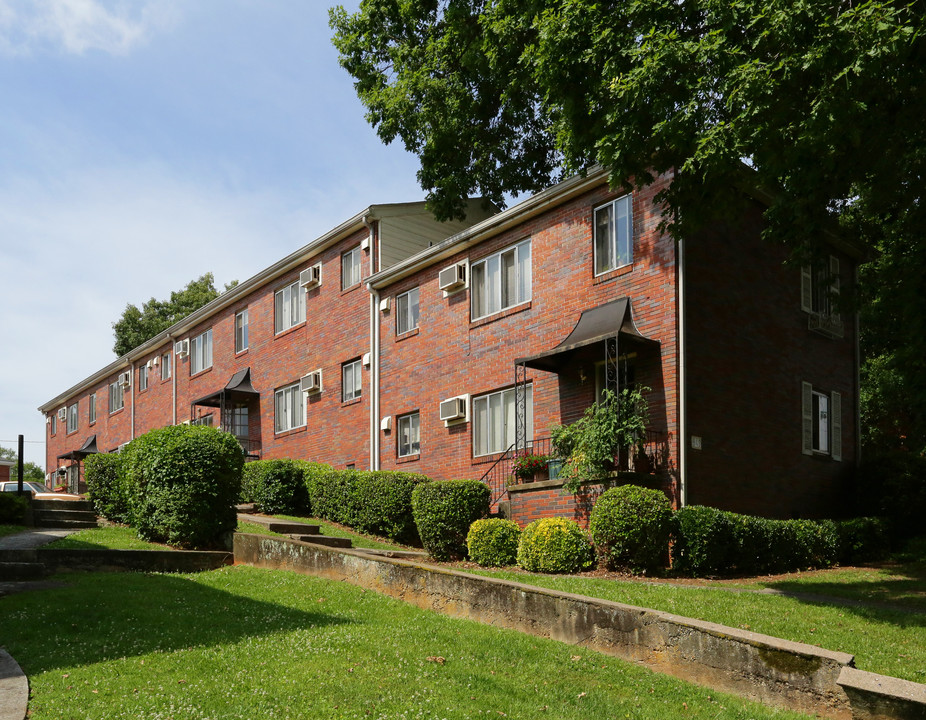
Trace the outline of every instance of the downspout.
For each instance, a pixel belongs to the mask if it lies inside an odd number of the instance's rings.
[[[368,284],[368,289],[371,294],[369,331],[370,343],[370,384],[371,392],[369,438],[370,458],[370,469],[375,471],[380,469],[380,444],[379,425],[378,421],[380,404],[379,369],[379,325],[378,318],[379,292]],[[376,274],[376,259],[378,251],[374,227],[368,215],[364,215],[363,222],[369,232],[370,275]]]
[[[860,336],[860,314],[857,305],[854,314],[855,338],[855,364],[854,381],[855,385],[854,389],[855,421],[855,456],[856,468],[861,463],[862,459],[861,416],[860,391],[861,381],[860,377],[861,361]],[[855,288],[858,288],[859,282],[859,269],[857,263],[854,272],[854,278]]]
[[[168,334],[169,346],[169,353],[171,368],[172,402],[172,425],[177,425],[177,391],[176,378],[177,374],[176,359],[176,355],[174,352],[174,346],[175,338]]]
[[[130,428],[130,440],[135,440],[135,398],[136,400],[135,391],[135,363],[131,361],[130,366],[131,377],[130,382],[130,387],[131,391],[130,395],[131,399]]]
[[[686,350],[685,335],[686,331],[685,276],[685,252],[684,239],[678,238],[676,245],[677,282],[676,280],[677,301],[678,333],[677,349],[678,365],[678,409],[679,415],[678,428],[679,478],[679,507],[686,507],[688,500],[687,464],[688,452],[688,430],[686,392],[687,392],[685,354]]]

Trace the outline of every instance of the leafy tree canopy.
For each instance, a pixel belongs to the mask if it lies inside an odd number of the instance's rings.
[[[45,477],[44,472],[39,466],[31,462],[27,461],[23,463],[24,480],[37,480],[44,483]],[[16,463],[18,459],[17,450],[0,446],[0,460],[8,460]],[[15,465],[11,469],[11,479],[15,480],[19,478],[17,468]]]
[[[926,0],[815,0],[811,1],[749,0],[362,0],[355,14],[336,7],[329,15],[342,66],[352,75],[369,120],[385,143],[399,139],[420,158],[419,180],[438,217],[461,216],[464,196],[478,193],[502,206],[505,195],[537,190],[596,163],[608,169],[613,186],[642,187],[661,173],[675,173],[674,182],[655,200],[666,203],[665,227],[676,234],[709,220],[739,200],[732,188],[746,182],[770,191],[765,234],[807,254],[826,231],[839,231],[880,259],[868,275],[866,303],[880,305],[872,321],[897,333],[871,332],[864,338],[870,354],[887,356],[887,365],[903,374],[922,447],[926,447],[926,213],[926,122]]]
[[[163,301],[152,298],[143,304],[141,309],[129,303],[119,320],[113,324],[115,343],[113,349],[117,356],[122,356],[157,335],[216,298],[220,295],[214,285],[213,273],[207,273],[199,278],[191,281],[182,290],[172,292],[168,300]],[[226,292],[237,285],[236,279],[224,287]]]

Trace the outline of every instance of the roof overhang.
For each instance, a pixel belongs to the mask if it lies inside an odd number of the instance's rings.
[[[619,336],[635,343],[658,344],[658,341],[648,338],[638,331],[633,321],[630,298],[624,297],[582,312],[574,328],[562,342],[552,349],[536,354],[515,359],[515,363],[536,369],[557,373],[570,364],[580,350],[587,347]]]
[[[221,407],[224,396],[225,401],[247,401],[260,395],[259,391],[253,388],[250,377],[250,368],[249,367],[235,373],[224,388],[218,391],[194,401],[192,406]]]
[[[87,455],[96,454],[100,452],[97,447],[96,438],[96,434],[90,436],[78,450],[74,450],[57,456],[57,459],[67,459],[79,461],[86,457]]]

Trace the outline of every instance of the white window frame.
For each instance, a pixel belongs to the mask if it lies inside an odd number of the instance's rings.
[[[289,431],[306,425],[305,398],[305,393],[300,390],[300,382],[277,389],[274,396],[274,432],[277,434]]]
[[[515,441],[515,414],[516,388],[512,387],[503,390],[485,394],[473,398],[471,416],[474,458],[498,454],[507,450]],[[527,439],[533,439],[532,384],[525,386],[526,398],[525,406],[527,413]]]
[[[146,364],[139,365],[139,377],[138,386],[139,392],[147,390],[148,386],[148,368]]]
[[[167,352],[161,356],[161,365],[160,376],[162,381],[165,381],[171,378],[172,358],[172,352]]]
[[[50,421],[49,425],[50,429],[50,435],[52,436],[56,435],[57,431],[57,419],[56,415],[53,411],[50,417]]]
[[[342,402],[346,403],[362,397],[362,359],[359,358],[342,364]]]
[[[192,425],[196,425],[212,427],[214,424],[214,413],[209,413],[209,414],[197,417],[192,419],[190,423]]]
[[[341,254],[341,289],[345,290],[360,283],[362,278],[362,250],[360,245],[346,251]]]
[[[109,384],[109,413],[111,414],[124,408],[124,389],[122,384],[117,381]]]
[[[97,394],[93,393],[88,396],[88,421],[90,425],[94,425],[97,420]]]
[[[249,348],[249,320],[248,307],[235,314],[235,353],[238,354]]]
[[[282,333],[305,322],[305,291],[298,279],[277,290],[274,295],[274,327],[275,335]]]
[[[213,345],[212,328],[191,339],[190,346],[190,374],[194,375],[204,371],[212,367],[213,361]]]
[[[78,403],[73,403],[67,407],[67,418],[66,433],[69,434],[77,431],[79,423],[78,412]]]
[[[420,297],[419,288],[415,287],[401,294],[396,296],[396,334],[400,335],[418,328],[420,315]]]
[[[801,270],[801,307],[804,312],[820,314],[826,316],[838,316],[838,298],[840,291],[840,258],[830,255],[825,261],[803,266]]]
[[[599,276],[633,263],[633,228],[632,195],[628,194],[593,208],[593,231],[594,275]],[[602,238],[602,232],[608,233]],[[607,213],[607,217],[602,217]]]
[[[531,241],[530,238],[470,264],[470,283],[471,317],[473,321],[490,316],[530,301],[532,296]]]
[[[397,457],[401,458],[420,455],[420,413],[416,411],[398,417],[396,422],[397,432]]]
[[[842,461],[842,422],[841,393],[837,392],[825,393],[813,387],[810,383],[802,382],[802,452],[806,455],[828,455],[835,461]]]

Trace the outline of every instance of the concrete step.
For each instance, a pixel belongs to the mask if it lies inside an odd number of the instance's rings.
[[[299,541],[324,545],[329,547],[344,548],[352,548],[352,541],[348,538],[333,537],[315,534],[301,534],[289,533],[288,536]]]
[[[92,520],[88,519],[72,519],[55,516],[41,518],[36,517],[34,521],[35,527],[46,528],[86,529],[100,527],[95,517]]]
[[[33,580],[40,579],[46,576],[46,570],[43,564],[36,562],[25,562],[5,561],[0,563],[0,581],[10,581]]]
[[[33,517],[37,519],[61,519],[72,520],[95,521],[97,517],[95,513],[81,510],[59,509],[43,509],[34,511]]]
[[[57,510],[81,511],[90,512],[94,511],[92,503],[88,500],[40,499],[33,499],[32,506],[34,511]]]
[[[321,525],[271,520],[265,523],[258,523],[267,527],[270,531],[282,534],[295,534],[314,535],[320,533],[320,526]]]

